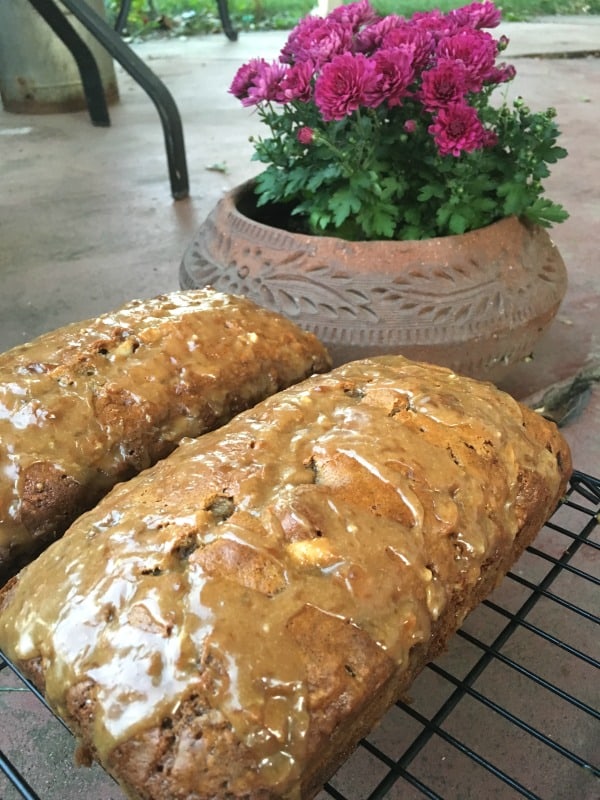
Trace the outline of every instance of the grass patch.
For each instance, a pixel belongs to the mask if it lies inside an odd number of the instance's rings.
[[[552,15],[565,15],[596,14],[600,13],[600,0],[497,0],[496,5],[502,9],[503,19],[507,21],[527,20],[537,16]],[[417,11],[427,11],[438,8],[444,12],[467,4],[468,0],[406,0],[374,0],[373,4],[379,12],[384,14],[395,13],[400,13],[407,16]]]
[[[197,34],[221,33],[221,29],[216,0],[132,0],[126,31],[129,35],[144,36],[160,33]],[[235,28],[241,31],[264,30],[284,30],[292,28],[300,18],[311,12],[316,5],[316,0],[229,0],[230,15]],[[600,14],[600,0],[503,0],[497,4],[502,8],[504,21],[521,21],[544,15],[561,15]],[[395,13],[408,16],[417,11],[426,11],[436,8],[446,11],[465,5],[468,0],[372,0],[374,7],[382,14]],[[121,0],[105,0],[109,20],[115,19],[121,4]]]

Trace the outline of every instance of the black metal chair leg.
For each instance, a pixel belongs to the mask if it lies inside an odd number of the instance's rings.
[[[219,14],[224,31],[228,39],[232,41],[236,41],[238,37],[238,32],[233,27],[230,19],[228,5],[228,0],[217,0]]]
[[[5,754],[0,749],[0,773],[4,773],[7,777],[9,781],[17,790],[20,795],[27,800],[41,800],[17,769],[13,765]]]
[[[182,125],[178,109],[172,96],[164,84],[160,80],[105,21],[82,0],[62,0],[62,2],[148,94],[156,107],[162,123],[166,147],[172,194],[175,199],[181,199],[189,196],[189,184]]]
[[[117,33],[122,34],[123,29],[127,21],[130,11],[131,4],[131,0],[122,0],[121,4],[115,23],[114,28]]]
[[[100,73],[94,56],[87,45],[52,0],[30,0],[31,4],[47,23],[70,51],[76,62],[80,75],[92,124],[96,126],[110,126],[110,119]]]

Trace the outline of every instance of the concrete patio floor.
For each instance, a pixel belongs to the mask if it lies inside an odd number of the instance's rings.
[[[136,51],[167,85],[177,102],[183,120],[191,188],[190,198],[176,202],[171,198],[162,132],[154,105],[134,81],[117,67],[121,101],[111,108],[111,128],[93,128],[86,112],[43,116],[0,113],[0,351],[49,329],[109,310],[129,300],[177,289],[179,262],[196,229],[224,192],[257,172],[248,137],[261,129],[256,119],[226,92],[238,65],[255,56],[275,57],[284,39],[284,33],[242,34],[235,44],[220,36],[152,41],[134,45]],[[572,447],[576,468],[600,476],[600,257],[600,155],[597,132],[600,97],[600,59],[600,18],[574,17],[502,25],[511,42],[505,56],[518,68],[514,87],[535,109],[555,105],[569,157],[557,165],[547,183],[548,195],[565,206],[572,216],[551,232],[569,271],[569,289],[559,314],[530,361],[516,367],[502,385],[516,397],[538,403],[547,388],[570,383],[577,374],[590,378],[590,389],[580,407],[563,430]],[[31,766],[27,776],[44,800],[83,798],[90,800],[121,800],[122,795],[98,768],[83,770],[71,767],[72,739],[38,709],[36,700],[29,693],[0,692],[0,749],[21,754]],[[447,782],[447,800],[482,797],[514,798],[515,793],[488,794],[484,785],[463,790],[459,771]],[[549,786],[543,800],[592,799],[600,796],[598,784],[587,784],[577,795],[559,782]],[[0,800],[14,800],[19,797],[0,774]],[[0,688],[14,688],[18,684],[4,673],[0,674]],[[513,748],[515,766],[522,754]]]

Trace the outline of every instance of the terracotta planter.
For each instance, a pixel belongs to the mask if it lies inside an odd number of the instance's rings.
[[[266,209],[255,210],[250,181],[227,194],[209,215],[184,256],[179,278],[183,289],[211,285],[220,290],[247,295],[260,304],[279,311],[318,336],[328,347],[336,364],[376,354],[398,352],[415,359],[443,364],[467,375],[498,380],[510,365],[527,357],[555,315],[567,288],[565,264],[545,229],[524,223],[513,216],[464,235],[405,242],[355,242],[293,233],[276,225],[285,223],[270,210],[269,224],[265,224]]]

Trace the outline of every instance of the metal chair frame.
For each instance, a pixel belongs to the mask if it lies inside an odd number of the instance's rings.
[[[132,0],[123,0],[114,29],[95,11],[86,3],[81,0],[61,0],[62,3],[146,92],[157,109],[163,128],[172,196],[177,200],[185,198],[189,195],[189,182],[181,117],[172,95],[164,84],[123,40],[120,34],[126,21]],[[81,78],[86,101],[92,124],[96,126],[110,126],[110,118],[98,66],[90,49],[70,23],[54,0],[28,0],[70,51],[76,62]],[[237,32],[233,28],[230,20],[227,0],[217,0],[220,18],[226,35],[232,41],[237,40]]]

